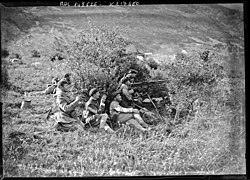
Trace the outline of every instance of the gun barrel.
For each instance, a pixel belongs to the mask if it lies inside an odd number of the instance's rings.
[[[147,84],[156,83],[166,82],[168,80],[153,80],[151,81],[147,81],[141,82],[133,83],[134,86]]]

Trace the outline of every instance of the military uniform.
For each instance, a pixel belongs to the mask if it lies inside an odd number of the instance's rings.
[[[138,112],[134,112],[133,108],[125,108],[121,106],[117,100],[113,100],[110,105],[110,113],[112,121],[117,122],[120,124],[127,123],[125,124],[130,124],[134,125],[137,129],[144,130],[146,129],[143,129],[148,127],[148,126],[142,119],[139,114],[139,110]]]
[[[106,96],[102,96],[100,104],[99,101],[95,98],[99,98],[99,95],[97,95],[98,91],[96,88],[94,88],[90,90],[89,94],[90,98],[85,105],[86,109],[85,110],[85,116],[87,116],[86,121],[85,119],[86,125],[89,125],[93,127],[99,127],[101,131],[105,131],[109,133],[114,133],[114,132],[109,126],[107,123],[108,115],[105,113],[103,113],[104,107],[105,109],[105,105],[104,103],[106,99]]]
[[[121,106],[120,106],[118,101],[114,100],[113,100],[110,105],[110,114],[112,121],[121,123],[125,123],[128,120],[132,118],[133,118],[133,109],[131,108],[124,108]]]
[[[65,77],[61,79],[58,83],[59,85],[59,82],[64,81],[65,81],[69,84],[71,84],[71,82],[67,77],[66,79]]]
[[[87,114],[87,115],[84,116],[88,119],[85,120],[87,124],[88,122],[92,127],[96,127],[100,125],[101,115],[99,114],[95,114],[87,109],[89,108],[87,107],[90,107],[95,110],[98,111],[99,109],[99,101],[95,99],[92,97],[90,97],[90,98],[85,105],[85,110]],[[104,104],[100,105],[103,106],[103,105]]]
[[[66,93],[59,88],[57,88],[56,95],[57,95],[56,102],[58,106],[59,110],[56,115],[56,120],[57,126],[55,127],[59,130],[66,130],[64,131],[72,130],[76,130],[79,124],[77,120],[77,116],[75,110],[78,105],[78,101],[74,100],[73,102],[70,98]]]
[[[59,82],[58,78],[53,78],[52,80],[52,84],[49,84],[47,88],[44,90],[44,94],[51,94],[51,93],[55,94],[57,85],[58,81]]]
[[[131,69],[124,77],[122,77],[118,84],[118,91],[122,92],[121,93],[122,99],[123,101],[121,103],[122,106],[128,108],[133,106],[133,102],[132,95],[134,92],[134,90],[129,88],[129,86],[125,84],[125,81],[134,79],[134,78],[138,72],[135,70]]]
[[[48,86],[44,91],[44,94],[48,94],[55,93],[56,85],[52,85]]]
[[[51,93],[56,94],[57,87],[56,89],[57,85],[58,84],[63,81],[66,81],[69,86],[71,83],[70,79],[68,78],[64,78],[66,77],[62,78],[62,79],[58,81],[58,78],[55,79],[55,77],[52,81],[52,85],[54,88],[51,87],[51,90],[44,90],[47,92],[44,94],[48,94]]]
[[[38,95],[41,94],[39,95],[44,94],[51,94],[51,93],[55,94],[58,81],[58,78],[53,78],[52,80],[52,84],[48,84],[47,88],[46,89],[42,91],[34,92],[29,93],[30,96],[34,95]]]
[[[130,79],[130,80],[134,78],[138,72],[135,70],[131,70],[127,73],[129,74],[124,75],[120,80],[118,84],[118,90],[120,88],[123,83],[125,79]]]

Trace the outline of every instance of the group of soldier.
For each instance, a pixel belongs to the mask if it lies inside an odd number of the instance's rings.
[[[131,105],[132,99],[133,89],[130,89],[131,82],[137,74],[137,71],[131,70],[121,78],[118,84],[117,90],[113,93],[112,97],[112,101],[109,107],[109,111],[110,117],[105,111],[105,103],[107,96],[105,93],[101,95],[102,92],[97,88],[93,88],[88,92],[89,98],[85,105],[84,110],[81,115],[77,115],[76,108],[80,105],[82,105],[83,95],[78,95],[72,100],[69,93],[71,81],[70,80],[70,74],[66,74],[61,80],[55,79],[52,80],[53,91],[56,101],[56,105],[58,108],[58,112],[56,112],[54,116],[55,122],[54,126],[56,130],[61,131],[69,131],[80,130],[84,131],[88,127],[95,127],[99,129],[99,131],[109,133],[111,134],[117,132],[109,125],[108,121],[115,122],[119,124],[126,124],[134,126],[137,130],[146,131],[150,130],[149,126],[144,121],[140,114],[140,110],[135,108]]]

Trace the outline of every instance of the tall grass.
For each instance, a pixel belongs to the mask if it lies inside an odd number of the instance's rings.
[[[143,134],[129,127],[124,127],[118,135],[100,134],[93,131],[60,133],[58,132],[44,133],[37,135],[33,135],[31,130],[25,131],[19,130],[19,136],[13,137],[4,141],[4,152],[7,153],[4,157],[5,170],[6,176],[98,176],[121,175],[156,175],[203,174],[235,174],[244,172],[244,163],[242,155],[238,156],[230,152],[230,123],[227,119],[233,115],[228,112],[227,116],[221,114],[209,118],[206,116],[200,116],[197,122],[193,121],[178,126],[169,134],[166,130],[166,126],[162,124],[157,125],[154,129],[147,133]]]

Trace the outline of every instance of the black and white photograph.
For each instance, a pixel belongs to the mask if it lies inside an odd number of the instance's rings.
[[[145,4],[135,1],[112,2],[62,1],[57,4],[47,5],[38,2],[33,4],[17,3],[0,3],[1,11],[1,94],[2,120],[2,178],[13,177],[134,177],[216,175],[233,175],[246,176],[245,59],[245,3],[167,4]]]

